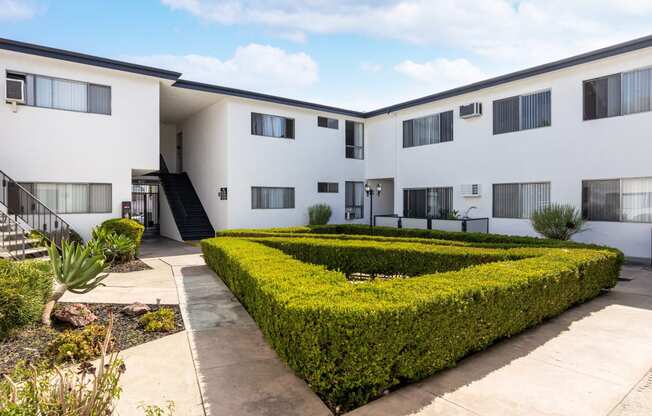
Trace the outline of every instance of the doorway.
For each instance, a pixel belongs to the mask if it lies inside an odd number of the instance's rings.
[[[145,227],[144,236],[149,237],[154,237],[158,236],[160,231],[159,214],[159,184],[150,182],[136,182],[132,184],[132,218],[140,223]]]
[[[182,173],[183,171],[183,131],[182,133],[181,131],[177,133],[176,138],[176,167],[177,173]]]

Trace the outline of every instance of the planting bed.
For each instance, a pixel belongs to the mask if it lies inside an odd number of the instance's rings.
[[[533,238],[418,230],[376,229],[376,235],[368,236],[369,227],[343,226],[232,231],[202,242],[205,259],[246,307],[278,354],[314,389],[331,408],[345,410],[364,404],[388,389],[420,379],[451,366],[468,354],[485,348],[496,340],[513,335],[588,299],[615,285],[622,260],[621,252],[608,248]],[[380,278],[351,284],[347,277],[360,275]]]

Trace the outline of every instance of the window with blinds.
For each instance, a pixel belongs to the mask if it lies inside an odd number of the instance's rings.
[[[294,139],[295,136],[294,131],[294,119],[271,115],[256,113],[251,113],[251,134],[254,135],[279,138]]]
[[[339,129],[339,120],[337,119],[330,118],[319,116],[318,119],[318,127],[328,128],[333,129]]]
[[[652,110],[652,68],[644,68],[616,74],[585,81],[583,83],[584,120],[591,120],[650,111]]]
[[[426,218],[445,219],[453,210],[453,187],[434,187],[432,188],[408,189],[403,189],[403,216],[410,218]]]
[[[39,75],[16,73],[7,73],[7,78],[22,79],[24,82],[26,105],[47,108],[107,115],[111,115],[111,87],[99,85],[78,81],[56,78]]]
[[[346,121],[345,125],[346,145],[346,158],[353,159],[364,159],[364,124],[359,122],[350,121]]]
[[[349,213],[349,218],[354,219],[360,219],[364,217],[364,182],[345,182],[345,212]]]
[[[295,208],[295,189],[290,187],[251,187],[252,199],[252,209],[291,209]]]
[[[64,183],[21,183],[21,185],[30,192],[45,205],[59,214],[112,213],[112,184]]]
[[[520,183],[498,184],[493,184],[493,217],[498,218],[529,218],[537,210],[545,207],[550,204],[550,183],[543,182],[541,183]]]
[[[339,183],[335,182],[336,183],[328,182],[318,182],[318,193],[338,193],[339,191]]]
[[[634,178],[599,180],[586,180],[582,182],[582,215],[586,220],[595,221],[614,221],[648,223],[652,223],[652,178]]]
[[[453,141],[453,110],[415,119],[407,120],[403,121],[403,147],[406,148],[439,143]]]
[[[518,131],[551,126],[551,91],[547,90],[530,94],[505,98],[493,102],[493,134],[495,135]]]

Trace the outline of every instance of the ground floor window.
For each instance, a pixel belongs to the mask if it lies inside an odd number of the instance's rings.
[[[360,219],[364,217],[364,182],[345,182],[345,211],[348,215],[348,219]]]
[[[498,218],[530,218],[533,212],[550,204],[550,183],[546,182],[540,183],[520,183],[498,184],[493,184],[493,217]]]
[[[59,214],[107,213],[112,212],[112,184],[66,183],[20,183],[24,188],[35,196],[46,206]]]
[[[433,187],[431,188],[403,189],[403,216],[410,218],[434,218],[438,219],[447,217],[453,210],[453,187]]]
[[[652,222],[652,178],[609,179],[605,180],[586,180],[582,182],[582,214],[585,219],[593,221],[615,221],[648,223]]]
[[[290,187],[251,187],[252,199],[252,209],[291,209],[295,208],[295,189]]]

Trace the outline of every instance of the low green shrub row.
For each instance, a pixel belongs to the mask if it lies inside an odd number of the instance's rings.
[[[498,249],[402,242],[309,237],[299,238],[278,238],[279,230],[271,230],[277,236],[223,237],[201,241],[205,259],[246,307],[278,354],[330,405],[350,409],[364,403],[397,385],[418,380],[453,365],[464,356],[487,347],[498,339],[515,334],[598,294],[616,283],[622,259],[620,252],[600,249],[547,247],[537,239],[525,239],[521,248]],[[415,276],[404,279],[381,279],[357,284],[349,283],[342,271],[387,273],[388,269]],[[301,228],[298,233],[309,234],[317,230]],[[335,226],[326,228],[334,233],[345,231]],[[256,232],[238,232],[231,235],[256,235]],[[497,236],[495,243],[506,243],[505,237]]]
[[[0,339],[4,338],[13,329],[37,321],[40,317],[44,305],[50,295],[52,288],[52,277],[49,267],[49,263],[32,261],[18,262],[0,259]]]
[[[144,230],[144,226],[135,220],[124,218],[116,218],[105,221],[101,224],[101,228],[105,229],[108,231],[112,231],[119,235],[123,235],[129,237],[136,245],[136,256],[139,251]]]

